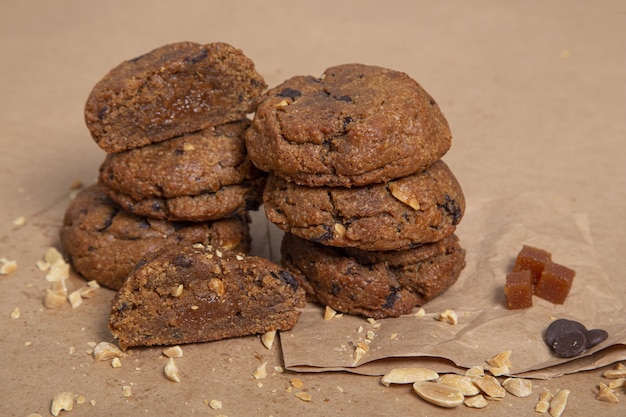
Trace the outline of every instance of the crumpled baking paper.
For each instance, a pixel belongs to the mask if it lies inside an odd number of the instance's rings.
[[[487,367],[486,359],[506,350],[511,350],[511,375],[545,379],[569,373],[601,367],[626,358],[626,317],[623,300],[612,288],[610,279],[597,261],[587,215],[569,211],[571,204],[564,198],[547,195],[525,194],[512,198],[469,202],[465,215],[457,231],[461,244],[467,251],[466,266],[456,284],[443,294],[423,306],[426,316],[412,315],[374,321],[359,316],[341,315],[330,320],[323,320],[323,307],[309,303],[294,330],[282,333],[280,337],[285,367],[290,370],[302,372],[347,371],[366,375],[382,375],[391,368],[404,366],[427,367],[439,372],[462,372],[475,365]],[[533,307],[522,310],[507,310],[502,286],[523,244],[539,247],[551,252],[553,260],[574,269],[576,273],[571,292],[563,305],[558,306],[533,296]],[[566,318],[579,321],[589,328],[603,328],[610,334],[608,339],[576,358],[566,359],[556,356],[543,341],[544,330],[554,318]],[[454,325],[436,320],[435,316],[447,309],[455,310],[459,323]],[[360,360],[355,361],[354,352],[359,343],[365,343],[369,349]],[[279,238],[275,234],[273,246]]]

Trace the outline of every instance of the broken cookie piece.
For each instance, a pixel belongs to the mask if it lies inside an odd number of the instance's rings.
[[[165,246],[151,256],[145,258],[139,262],[115,297],[110,315],[109,328],[122,349],[134,346],[169,345],[209,341],[262,333],[273,330],[287,331],[295,325],[300,315],[299,308],[305,307],[305,292],[293,276],[269,260],[252,256],[246,256],[198,244],[179,246]],[[172,291],[179,289],[182,284],[182,291]]]

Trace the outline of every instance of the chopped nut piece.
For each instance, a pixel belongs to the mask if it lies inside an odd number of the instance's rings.
[[[507,378],[502,384],[506,391],[517,397],[523,398],[531,395],[533,387],[531,380],[520,378]]]
[[[53,398],[50,411],[53,416],[58,416],[61,410],[70,411],[73,409],[74,399],[74,394],[71,392],[61,392],[56,394]]]
[[[76,403],[77,405],[81,405],[85,403],[86,401],[85,397],[81,395],[79,395],[76,399]]]
[[[325,306],[324,313],[324,320],[328,321],[329,320],[336,316],[337,312],[335,310],[328,306]]]
[[[12,311],[10,315],[10,318],[13,319],[17,319],[19,318],[21,313],[20,312],[19,308],[15,307]]]
[[[596,398],[597,400],[602,401],[613,403],[619,403],[619,400],[612,389],[605,384],[601,383],[600,382],[599,389],[599,393],[597,397]]]
[[[0,275],[8,275],[16,271],[17,269],[17,261],[13,260],[9,260],[5,258],[1,258],[0,261]]]
[[[509,366],[504,365],[506,366],[497,367],[493,367],[489,368],[489,372],[494,376],[498,376],[509,375],[510,371]]]
[[[166,357],[171,358],[179,358],[183,356],[183,351],[181,347],[179,346],[173,346],[167,348],[163,350],[163,353]]]
[[[570,394],[570,390],[564,389],[556,393],[554,397],[550,402],[549,413],[552,417],[560,417],[565,410],[569,394]]]
[[[295,378],[291,378],[290,382],[291,386],[297,389],[299,389],[303,387],[304,386],[304,382],[299,378],[297,377],[293,377]]]
[[[626,386],[626,378],[619,378],[611,381],[607,384],[609,388],[614,389]]]
[[[26,218],[23,216],[21,216],[13,220],[12,224],[17,227],[23,226],[26,222]]]
[[[493,367],[498,367],[511,366],[512,364],[510,360],[511,351],[504,351],[499,353],[491,358],[487,359],[487,363]]]
[[[216,295],[220,297],[224,295],[225,291],[225,289],[224,284],[222,280],[217,278],[211,278],[209,282],[209,287]]]
[[[281,107],[289,105],[289,101],[286,99],[284,99],[275,105],[278,107]]]
[[[426,312],[424,308],[419,308],[415,314],[413,314],[417,317],[424,317],[426,314]]]
[[[222,409],[222,402],[219,400],[213,399],[208,404],[211,409],[216,410]]]
[[[496,378],[490,375],[486,375],[482,377],[473,378],[472,382],[486,394],[490,397],[495,399],[504,397],[506,393],[505,389],[502,387]]]
[[[413,384],[414,391],[423,399],[431,403],[442,407],[451,408],[463,404],[465,398],[464,397],[460,389],[430,381],[418,381]]]
[[[86,299],[92,299],[95,294],[96,288],[86,286],[86,287],[77,290],[81,298]]]
[[[122,389],[122,395],[127,398],[129,398],[132,394],[132,390],[130,386],[123,386]]]
[[[626,366],[621,363],[618,363],[615,367],[614,369],[605,371],[602,375],[606,378],[613,379],[622,378],[626,377]]]
[[[91,280],[86,283],[87,287],[96,289],[100,288],[100,286],[97,281],[93,280]]]
[[[466,377],[467,376],[472,377],[480,377],[484,376],[484,370],[482,366],[474,366],[470,368],[465,372]]]
[[[51,264],[51,268],[45,278],[49,282],[54,282],[62,280],[69,278],[70,268],[70,264],[64,263],[54,263],[56,264]]]
[[[336,223],[335,223],[334,227],[336,234],[340,237],[344,236],[346,232],[346,230],[345,226],[342,225],[344,224]]]
[[[99,361],[103,361],[110,360],[114,358],[118,358],[124,356],[124,353],[115,345],[109,342],[101,342],[94,346],[93,353],[95,360]]]
[[[44,306],[51,309],[56,308],[60,306],[65,303],[66,297],[56,292],[51,289],[46,289],[46,292],[44,296]]]
[[[267,364],[267,360],[258,366],[253,373],[253,377],[258,380],[258,379],[262,379],[266,377],[267,376],[267,372],[266,368]]]
[[[394,198],[409,206],[415,210],[420,210],[420,204],[418,199],[406,188],[400,183],[396,182],[389,182],[389,189]]]
[[[458,318],[456,313],[454,310],[446,309],[446,310],[442,312],[435,316],[435,318],[439,321],[445,322],[454,325],[458,324]]]
[[[479,394],[468,398],[464,400],[464,404],[469,407],[471,408],[475,408],[480,409],[485,408],[488,404],[487,400],[485,399],[483,395]]]
[[[273,345],[276,336],[277,330],[272,330],[274,331],[268,331],[261,335],[261,339],[262,343],[267,349],[271,349]]]
[[[119,358],[118,357],[114,357],[111,362],[111,366],[114,368],[118,368],[122,366],[122,364]]]
[[[277,366],[279,365],[275,366],[273,367],[275,368],[273,368],[275,372],[279,373],[283,373],[284,372],[284,368],[281,366]]]
[[[440,377],[437,372],[427,368],[407,367],[409,368],[394,368],[387,372],[381,379],[381,383],[386,386],[393,384],[412,384],[419,381],[430,381],[435,380]]]
[[[76,308],[80,306],[82,303],[82,298],[79,290],[76,290],[69,294],[68,299],[72,308]]]
[[[51,267],[58,264],[65,264],[65,261],[61,253],[54,247],[50,247],[46,252],[44,256],[44,261],[48,263]]]
[[[379,329],[381,326],[381,322],[376,320],[377,319],[372,318],[368,318],[367,320],[370,325],[371,325],[373,329]]]
[[[536,404],[535,411],[540,413],[544,413],[548,411],[550,404],[551,399],[552,400],[553,396],[550,392],[546,391],[545,391],[541,393],[538,403]]]
[[[301,391],[294,394],[295,396],[303,401],[308,402],[312,401],[312,396],[310,393]]]
[[[166,363],[164,367],[164,373],[167,379],[174,382],[180,382],[180,376],[179,371],[175,362],[174,360],[175,359],[170,357]]]
[[[366,348],[358,344],[353,354],[353,364],[355,365],[365,356],[367,352]]]
[[[36,262],[36,267],[41,271],[45,271],[49,269],[50,267],[50,265],[46,262],[41,260]]]
[[[475,396],[480,393],[480,389],[472,382],[472,378],[467,376],[455,374],[445,374],[438,378],[436,382],[442,384],[460,389],[464,396]]]
[[[52,291],[59,295],[63,296],[64,298],[68,296],[68,292],[65,280],[60,280],[52,283],[51,287]]]
[[[179,297],[182,295],[184,288],[185,287],[181,284],[178,285],[172,289],[171,294],[174,297]]]

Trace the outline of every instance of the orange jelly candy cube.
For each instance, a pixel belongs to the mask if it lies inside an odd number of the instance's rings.
[[[533,280],[533,284],[536,284],[540,278],[546,264],[551,262],[551,254],[545,250],[523,244],[523,246],[517,257],[512,271],[517,271],[530,270]]]
[[[533,278],[531,272],[527,270],[509,272],[506,277],[506,283],[504,287],[504,292],[506,297],[508,309],[522,309],[532,307],[533,283]]]
[[[570,291],[575,275],[575,271],[565,266],[553,262],[549,262],[545,266],[540,278],[535,286],[534,294],[539,297],[555,304],[563,304]]]

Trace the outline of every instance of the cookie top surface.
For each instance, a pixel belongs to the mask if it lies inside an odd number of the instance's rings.
[[[100,167],[99,182],[137,200],[154,197],[169,198],[217,191],[223,186],[233,185],[266,175],[254,167],[247,156],[244,141],[242,136],[249,123],[248,119],[239,121],[216,126],[207,129],[173,138],[165,141],[118,153],[108,154]]]
[[[305,293],[295,278],[288,272],[268,259],[245,255],[197,244],[164,247],[140,261],[117,294],[113,303],[110,318],[110,329],[119,342],[121,347],[177,344],[207,341],[266,332],[272,330],[288,330],[294,326],[300,314],[298,310],[306,305]]]
[[[115,289],[120,288],[125,278],[142,256],[168,244],[201,243],[244,252],[250,250],[249,219],[246,214],[210,222],[172,222],[137,216],[123,210],[103,193],[100,186],[92,185],[82,190],[69,205],[65,213],[63,226],[60,231],[61,243],[75,270],[88,280],[96,280],[102,285]]]
[[[328,68],[320,78],[309,76],[296,76],[267,91],[262,95],[251,127],[246,134],[246,142],[251,159],[259,168],[303,185],[356,186],[382,182],[421,171],[442,157],[451,146],[451,133],[446,119],[434,99],[414,80],[404,73],[384,68],[359,64],[347,64]]]
[[[105,152],[120,152],[220,124],[241,119],[254,110],[258,98],[267,86],[263,78],[255,69],[254,63],[237,48],[220,42],[203,45],[192,42],[180,42],[162,46],[143,55],[123,62],[108,72],[93,88],[85,104],[85,122],[94,140]]]
[[[391,251],[363,251],[351,248],[341,248],[326,246],[300,238],[290,234],[285,234],[281,246],[281,262],[301,283],[307,292],[307,299],[327,305],[340,312],[375,318],[395,317],[410,313],[413,308],[424,304],[439,295],[455,283],[465,265],[465,251],[454,234],[433,243],[421,245],[407,250]]]
[[[465,206],[465,199],[460,185],[446,164],[440,160],[431,165],[427,170],[385,183],[352,188],[336,187],[307,187],[290,182],[270,174],[264,193],[264,209],[269,220],[282,230],[300,237],[326,245],[341,247],[352,247],[365,250],[391,250],[406,249],[417,244],[433,242],[452,234],[463,217]]]

